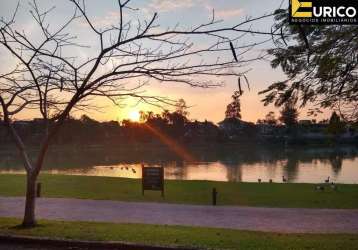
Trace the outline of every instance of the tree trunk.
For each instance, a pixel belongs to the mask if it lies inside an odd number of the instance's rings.
[[[26,195],[25,212],[23,221],[22,226],[25,227],[34,227],[36,224],[35,215],[35,211],[36,191],[36,184],[37,176],[30,173],[27,173],[27,186]]]

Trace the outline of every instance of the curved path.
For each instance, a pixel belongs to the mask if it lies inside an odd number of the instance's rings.
[[[187,205],[152,203],[141,203],[98,200],[66,199],[58,198],[39,198],[37,201],[37,218],[55,220],[108,222],[115,223],[134,223],[176,225],[195,226],[247,230],[288,233],[358,233],[358,210],[338,209],[313,209],[291,208],[265,208],[247,207],[219,206],[215,207],[211,206]],[[8,198],[0,197],[0,217],[22,217],[24,206],[24,198],[20,197]]]

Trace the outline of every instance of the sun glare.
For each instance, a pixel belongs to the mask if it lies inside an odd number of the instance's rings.
[[[137,122],[140,120],[140,113],[137,111],[131,111],[129,115],[129,119],[132,121]]]

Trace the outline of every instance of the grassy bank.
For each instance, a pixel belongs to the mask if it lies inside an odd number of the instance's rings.
[[[335,235],[286,234],[251,232],[245,231],[203,228],[197,228],[177,226],[163,226],[131,224],[113,224],[105,223],[75,222],[41,221],[40,226],[34,229],[21,229],[14,227],[21,222],[16,219],[0,218],[0,234],[22,235],[31,236],[81,240],[114,241],[136,242],[137,243],[161,245],[186,246],[216,249],[323,249],[358,249],[358,236],[345,234]]]
[[[128,201],[162,202],[171,203],[194,204],[211,204],[211,191],[214,186],[218,191],[218,205],[225,205],[257,206],[272,207],[294,207],[317,208],[358,208],[358,185],[338,185],[338,190],[334,191],[327,187],[325,191],[316,191],[313,184],[290,184],[248,183],[233,183],[202,181],[166,181],[165,186],[166,190],[164,199],[160,197],[160,192],[156,192],[146,191],[145,197],[141,194],[141,180],[105,177],[70,176],[55,175],[43,175],[39,178],[42,183],[42,195],[45,197],[60,197],[90,199],[102,199]],[[25,190],[25,175],[2,174],[0,177],[0,196],[24,196]]]

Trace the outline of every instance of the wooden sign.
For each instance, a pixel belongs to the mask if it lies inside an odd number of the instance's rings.
[[[144,191],[147,190],[151,190],[162,191],[162,195],[164,198],[164,168],[162,167],[144,167],[142,164],[142,193],[144,196]]]

